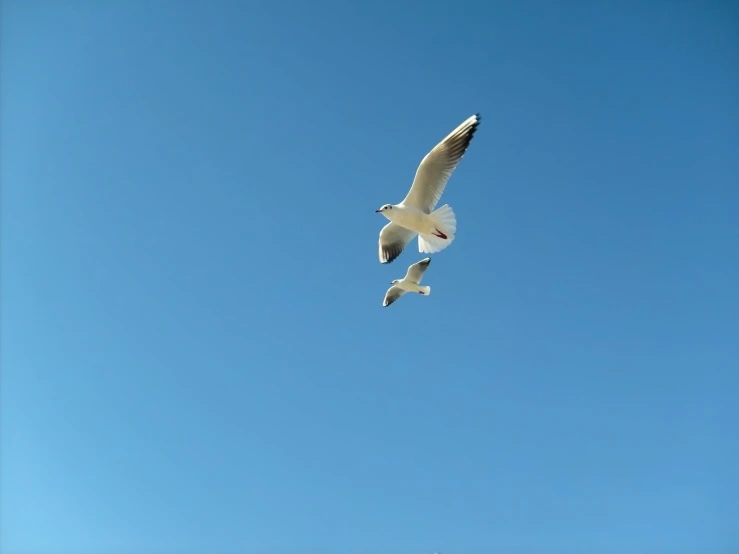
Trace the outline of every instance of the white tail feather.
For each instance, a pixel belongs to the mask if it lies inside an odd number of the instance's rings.
[[[434,253],[444,249],[452,243],[455,237],[456,229],[456,218],[452,209],[449,205],[445,204],[430,214],[436,222],[437,230],[448,238],[442,238],[435,235],[422,233],[418,235],[419,252],[426,253]]]
[[[429,295],[431,291],[431,287],[429,286],[420,286],[419,284],[420,294],[425,295]]]
[[[453,235],[456,231],[456,217],[452,208],[447,203],[431,213],[431,214],[441,226],[438,229],[448,235]]]

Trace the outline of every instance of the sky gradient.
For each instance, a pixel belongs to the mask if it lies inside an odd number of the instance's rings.
[[[735,2],[388,2],[121,2],[3,0],[0,32],[0,216],[0,553],[5,554],[433,554],[721,554],[739,551],[739,217],[739,5]],[[483,122],[441,199],[454,208],[459,225],[453,245],[434,255],[424,278],[431,296],[407,295],[387,309],[380,305],[390,282],[421,258],[415,239],[395,263],[379,264],[376,238],[386,220],[373,210],[404,198],[422,156],[465,118],[479,111]]]

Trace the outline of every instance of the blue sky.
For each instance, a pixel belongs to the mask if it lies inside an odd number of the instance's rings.
[[[3,554],[232,554],[415,554],[716,553],[739,549],[739,408],[736,401],[739,363],[739,8],[732,2],[462,2],[458,3],[70,2],[4,0],[2,4],[1,268],[0,549]],[[468,116],[480,112],[482,125],[442,197],[457,213],[458,231],[454,245],[434,255],[425,279],[431,296],[408,295],[387,309],[380,305],[389,283],[422,257],[415,241],[393,265],[377,262],[377,235],[387,220],[373,210],[404,197],[423,154]]]

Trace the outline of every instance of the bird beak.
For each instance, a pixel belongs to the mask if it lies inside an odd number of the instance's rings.
[[[375,213],[381,213],[382,210],[378,209],[379,210],[375,210]]]

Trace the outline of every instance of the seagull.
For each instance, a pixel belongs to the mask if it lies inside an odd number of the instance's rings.
[[[391,282],[391,286],[387,291],[382,306],[387,307],[407,292],[415,292],[424,295],[429,295],[431,291],[431,286],[420,286],[419,284],[424,274],[430,263],[431,258],[426,258],[410,266],[404,278],[400,280],[396,279]]]
[[[418,167],[410,191],[400,204],[386,204],[376,211],[391,221],[380,231],[378,252],[380,263],[389,263],[396,259],[417,234],[419,252],[434,253],[446,248],[454,239],[456,228],[456,217],[451,207],[446,204],[433,211],[441,196],[450,177],[465,153],[476,131],[480,121],[480,115],[476,114],[464,121],[425,156]]]

